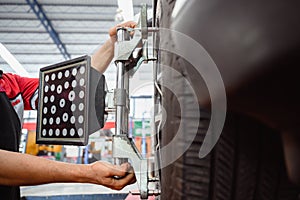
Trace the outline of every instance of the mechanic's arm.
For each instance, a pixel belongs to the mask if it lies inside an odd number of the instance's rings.
[[[136,25],[136,23],[132,21],[128,21],[117,25],[113,27],[109,30],[109,34],[110,38],[92,55],[91,62],[92,67],[93,67],[100,72],[103,73],[109,65],[113,58],[114,54],[114,44],[116,40],[116,28],[119,27],[127,27],[134,28]]]
[[[135,182],[135,177],[132,168],[129,164],[124,164],[120,166],[113,165],[108,163],[99,161],[88,165],[80,164],[73,164],[49,160],[35,156],[2,150],[0,150],[0,185],[19,185],[17,186],[44,184],[58,182],[69,182],[88,183],[99,184],[114,189],[119,190],[127,185]],[[123,178],[114,179],[115,175]]]

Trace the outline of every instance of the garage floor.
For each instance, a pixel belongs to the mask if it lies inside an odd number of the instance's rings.
[[[76,200],[74,199],[87,200],[100,200],[104,199],[119,200],[136,200],[140,199],[139,196],[133,196],[128,193],[139,188],[137,184],[130,185],[119,191],[112,190],[108,188],[98,185],[91,184],[71,183],[52,183],[54,184],[49,184],[34,186],[27,186],[21,187],[21,196],[29,200],[41,200],[45,199],[52,200],[58,200],[69,199]],[[149,200],[154,198],[149,197]]]

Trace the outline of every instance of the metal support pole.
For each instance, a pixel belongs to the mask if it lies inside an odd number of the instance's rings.
[[[135,171],[137,179],[140,189],[140,193],[141,199],[147,199],[148,195],[148,172],[147,159],[144,159],[137,149],[134,143],[128,137],[128,129],[129,107],[129,68],[125,68],[128,60],[118,59],[120,60],[116,60],[117,74],[117,80],[115,92],[114,97],[115,97],[114,101],[116,110],[116,132],[113,138],[113,155],[115,164],[121,164],[128,161],[129,158]],[[123,28],[117,28],[117,45],[121,45],[126,42],[130,39],[127,29]]]
[[[135,33],[131,39],[130,36],[130,29],[122,28],[117,28],[117,41],[115,49],[115,61],[117,69],[117,82],[114,97],[114,102],[116,110],[115,116],[116,120],[116,132],[113,138],[113,157],[116,164],[121,164],[125,160],[129,159],[134,169],[138,185],[139,185],[139,193],[134,194],[139,194],[141,199],[148,199],[149,194],[159,195],[161,191],[149,191],[148,186],[148,160],[141,155],[133,141],[128,137],[129,101],[129,72],[132,68],[131,76],[141,64],[143,62],[155,59],[148,59],[148,37],[147,14],[147,6],[143,4],[141,11],[141,16],[139,26],[139,28],[135,29]],[[135,57],[133,55],[134,49],[142,47],[142,54]],[[150,30],[157,31],[157,29]]]
[[[117,81],[115,93],[116,119],[116,135],[128,134],[128,115],[129,111],[128,104],[128,98],[129,82],[129,78],[127,74],[128,74],[125,67],[125,61],[119,61],[116,63],[117,69]],[[120,27],[117,31],[117,42],[122,42],[126,40],[127,38],[127,34],[126,29]]]
[[[116,65],[117,69],[117,73],[115,95],[115,104],[116,110],[115,112],[116,122],[115,126],[116,130],[115,135],[118,136],[127,136],[128,132],[128,121],[129,107],[128,103],[129,81],[129,77],[127,71],[125,67],[126,64],[125,61],[117,61]],[[117,42],[122,42],[128,39],[126,29],[122,28],[118,28],[117,31]],[[114,158],[114,162],[118,165],[128,161],[128,159]]]

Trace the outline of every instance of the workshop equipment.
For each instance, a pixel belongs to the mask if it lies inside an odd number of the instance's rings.
[[[37,137],[36,142],[39,144],[59,144],[86,145],[88,142],[88,136],[104,126],[105,94],[105,77],[93,68],[90,65],[90,56],[81,56],[83,57],[76,58],[46,67],[40,69],[39,100],[37,126]]]
[[[154,61],[155,59],[148,57],[148,32],[154,32],[158,30],[152,27],[148,28],[147,5],[143,3],[141,10],[139,22],[137,28],[134,29],[121,27],[117,29],[117,41],[115,47],[115,62],[117,70],[116,88],[114,92],[114,98],[116,125],[116,133],[113,137],[113,156],[117,165],[127,161],[129,159],[134,169],[139,187],[139,192],[136,193],[132,192],[132,194],[140,195],[141,199],[148,199],[148,195],[159,195],[159,190],[154,188],[149,190],[149,181],[159,181],[156,179],[149,179],[148,175],[149,173],[148,164],[148,160],[141,155],[133,141],[128,136],[129,102],[129,80],[138,69],[143,62]],[[132,35],[133,30],[134,34]]]
[[[140,195],[141,199],[148,199],[148,195],[157,196],[161,193],[158,185],[159,177],[148,178],[153,169],[148,169],[149,160],[143,157],[128,134],[129,104],[129,80],[135,73],[142,63],[157,60],[148,56],[148,32],[158,32],[158,28],[148,27],[147,10],[147,5],[143,4],[141,8],[140,18],[137,28],[125,28],[121,27],[117,29],[117,41],[115,45],[115,62],[117,69],[116,87],[113,92],[105,91],[105,77],[90,66],[90,57],[86,56],[66,61],[40,69],[40,81],[37,132],[37,143],[48,144],[62,144],[83,145],[87,144],[89,135],[104,126],[104,118],[105,112],[115,112],[115,133],[112,140],[113,150],[113,157],[116,164],[121,164],[129,161],[134,169],[139,188],[139,192],[131,192],[132,195]],[[155,182],[158,184],[152,184],[151,190],[148,182]]]

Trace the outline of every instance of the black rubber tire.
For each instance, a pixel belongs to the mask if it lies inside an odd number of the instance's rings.
[[[161,175],[162,183],[162,192],[161,199],[184,200],[208,199],[213,200],[220,199],[229,200],[233,199],[242,200],[260,200],[287,199],[294,200],[299,199],[300,190],[288,180],[284,163],[281,141],[280,135],[258,123],[246,117],[236,116],[232,115],[227,117],[226,123],[220,139],[212,152],[203,159],[199,159],[199,151],[206,133],[206,129],[210,119],[201,118],[197,136],[187,151],[177,160],[167,167],[162,169]],[[162,132],[162,146],[168,143],[176,132],[176,127],[178,127],[178,121],[174,115],[170,117],[170,112],[167,113],[170,118]],[[170,102],[169,97],[166,101]]]
[[[288,180],[284,162],[282,143],[280,134],[260,123],[248,117],[234,114],[235,113],[227,113],[224,129],[218,142],[211,153],[201,160],[199,157],[199,151],[206,133],[208,127],[210,115],[208,111],[201,110],[201,119],[189,119],[190,121],[199,120],[199,125],[197,135],[188,150],[178,159],[166,167],[161,169],[161,185],[162,193],[160,199],[175,200],[192,200],[205,199],[214,200],[218,199],[231,200],[261,200],[286,199],[294,200],[299,199],[300,190]],[[163,106],[166,110],[167,116],[166,122],[161,132],[161,137],[160,144],[162,148],[170,142],[177,132],[181,120],[184,115],[180,110],[178,102],[178,98],[186,98],[190,94],[182,93],[183,96],[175,95],[166,88],[163,88]],[[171,55],[166,52],[160,52],[160,62],[164,65],[171,66],[176,70],[184,77],[191,80],[195,78],[190,78],[191,74],[185,61],[175,55]],[[160,1],[160,9],[157,22],[160,27],[168,27],[171,14],[175,1],[170,0],[166,1]],[[175,87],[185,89],[184,84],[176,77],[171,74],[164,74],[165,77],[175,85]],[[161,42],[168,43],[170,38],[169,36],[161,36]],[[186,125],[186,135],[189,136],[189,125]],[[161,156],[161,160],[166,159]],[[185,139],[179,142],[185,142]]]

